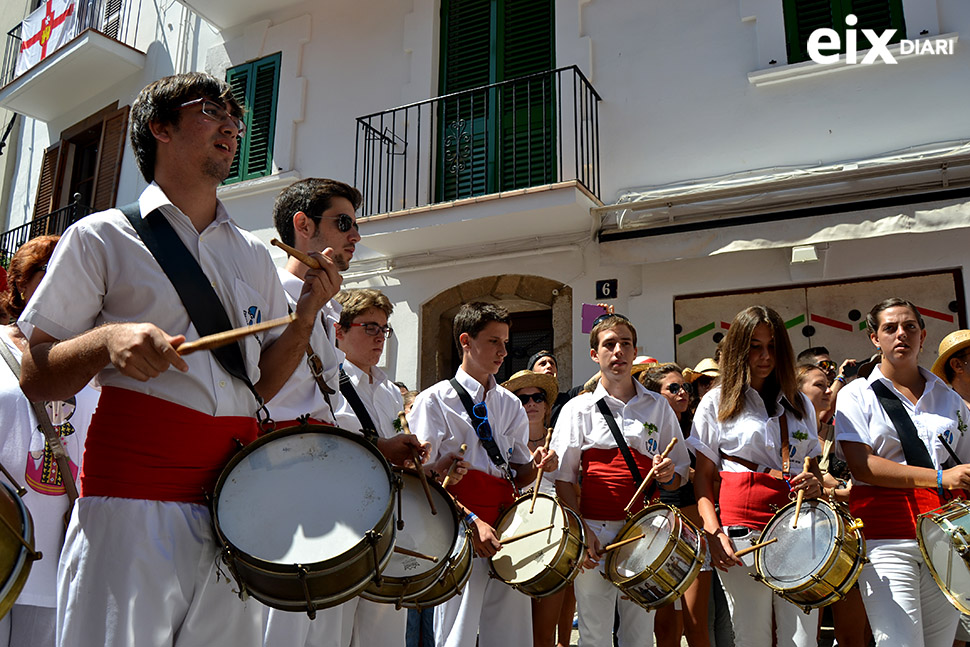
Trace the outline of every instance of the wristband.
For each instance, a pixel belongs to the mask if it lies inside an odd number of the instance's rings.
[[[478,519],[477,515],[473,512],[469,512],[465,517],[464,520],[467,524],[471,524],[474,520]]]
[[[669,481],[661,483],[660,484],[661,486],[665,486],[670,485],[673,483],[677,476],[676,471]]]
[[[943,498],[944,494],[942,479],[942,468],[937,468],[937,481],[938,493],[941,499]]]
[[[846,384],[846,379],[841,375],[840,375],[836,377],[835,380],[841,382],[843,385]]]

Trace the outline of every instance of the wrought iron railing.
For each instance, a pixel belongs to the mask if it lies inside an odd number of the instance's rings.
[[[5,269],[9,264],[9,260],[18,249],[29,240],[39,236],[48,235],[60,235],[73,223],[92,213],[93,209],[81,203],[81,194],[75,194],[72,203],[45,216],[36,218],[25,224],[7,231],[0,234],[0,263]]]
[[[426,100],[358,118],[355,157],[355,184],[363,193],[362,216],[413,208],[475,196],[572,180],[576,180],[596,197],[600,197],[598,109],[599,95],[576,65]]]
[[[71,33],[66,35],[68,40],[88,29],[95,29],[109,37],[134,47],[140,11],[140,0],[77,0],[75,7],[76,17]],[[22,39],[21,23],[8,31],[0,77],[0,87],[15,79],[16,62],[19,55]]]

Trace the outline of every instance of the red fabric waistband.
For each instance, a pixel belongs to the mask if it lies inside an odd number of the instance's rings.
[[[515,488],[508,480],[490,475],[480,470],[469,469],[459,482],[450,484],[448,489],[462,505],[473,512],[493,528],[501,513],[515,501],[516,495]]]
[[[104,496],[206,504],[206,496],[212,493],[221,470],[239,448],[238,441],[245,445],[257,438],[258,426],[254,417],[216,417],[148,395],[115,387],[104,387],[88,430],[80,479],[80,496]]]
[[[917,539],[917,515],[942,507],[947,501],[941,501],[936,488],[890,488],[866,485],[853,485],[850,491],[850,513],[864,522],[863,531],[866,539]]]
[[[581,460],[583,473],[582,482],[582,493],[580,499],[581,514],[584,518],[600,520],[626,520],[627,514],[624,509],[635,493],[637,488],[630,470],[619,448],[606,449],[592,448],[583,451]],[[644,455],[631,448],[631,454],[639,469],[641,476],[645,477],[653,465],[652,458]],[[630,511],[632,515],[645,507],[642,499],[634,503]],[[647,488],[648,494],[653,486]]]
[[[789,495],[790,489],[786,481],[775,478],[766,473],[754,472],[728,472],[720,471],[721,483],[719,497],[720,519],[722,526],[742,526],[758,530],[763,529],[774,515],[777,510],[790,502]]]

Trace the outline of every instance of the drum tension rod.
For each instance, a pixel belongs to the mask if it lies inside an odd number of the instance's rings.
[[[0,520],[3,524],[19,541],[23,546],[32,560],[40,560],[42,557],[42,553],[34,550],[33,546],[23,537],[21,533],[16,530],[4,516],[0,516]]]
[[[309,590],[307,581],[308,571],[302,564],[296,564],[297,571],[304,593],[307,606],[307,614],[310,620],[314,620],[316,616],[316,609],[313,603]]]
[[[382,585],[382,580],[380,562],[380,557],[378,553],[378,544],[382,537],[381,533],[369,529],[365,534],[365,539],[371,546],[373,559],[374,577],[373,582],[378,587]]]

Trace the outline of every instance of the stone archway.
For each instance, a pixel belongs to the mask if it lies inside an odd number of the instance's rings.
[[[473,301],[485,301],[498,304],[514,313],[541,310],[551,310],[553,333],[553,352],[560,358],[559,381],[561,385],[570,385],[572,381],[571,369],[572,345],[572,289],[559,282],[537,276],[505,274],[474,279],[445,290],[429,300],[421,308],[421,353],[419,371],[420,388],[424,389],[443,379],[451,377],[451,360],[455,352],[452,321],[461,304]]]

